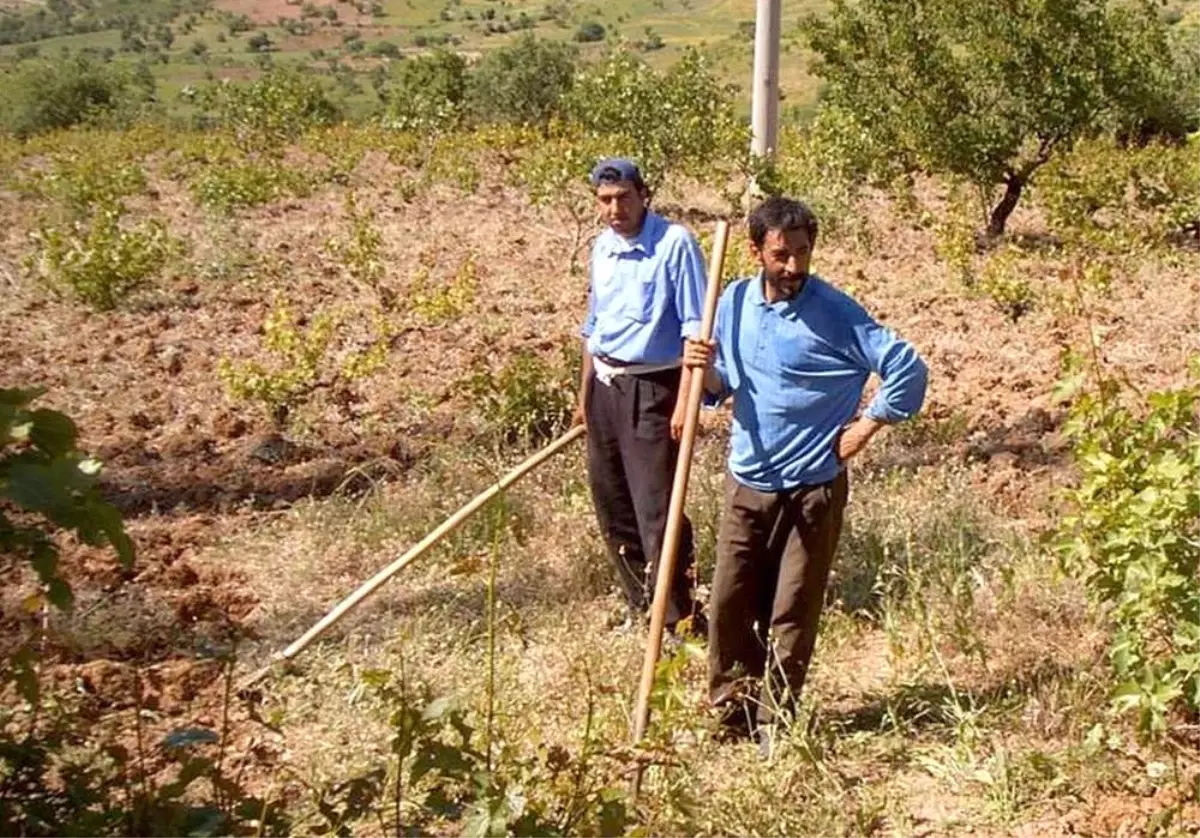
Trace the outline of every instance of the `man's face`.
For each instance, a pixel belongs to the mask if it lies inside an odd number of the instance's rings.
[[[802,229],[786,230],[768,230],[761,248],[751,242],[751,251],[760,261],[767,281],[776,287],[787,297],[791,297],[797,292],[808,273],[811,259],[812,247],[807,230]]]
[[[598,185],[596,192],[598,212],[603,221],[608,224],[613,231],[623,236],[630,237],[635,235],[640,231],[645,211],[645,198],[642,192],[630,181],[621,181],[616,183]]]

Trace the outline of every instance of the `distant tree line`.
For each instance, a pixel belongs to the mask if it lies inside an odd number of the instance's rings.
[[[167,23],[182,15],[201,13],[210,7],[212,0],[94,0],[88,3],[77,0],[48,0],[45,4],[29,9],[0,12],[0,45],[27,43],[60,36],[75,35],[114,29],[125,30],[145,22],[153,23]]]

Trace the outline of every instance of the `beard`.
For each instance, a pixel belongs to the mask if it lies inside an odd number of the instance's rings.
[[[785,296],[790,298],[795,296],[803,285],[808,276],[808,273],[788,273],[780,272],[774,275],[767,273],[767,281],[781,292]]]

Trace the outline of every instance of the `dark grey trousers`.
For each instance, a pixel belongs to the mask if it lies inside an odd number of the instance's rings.
[[[726,722],[735,726],[771,723],[782,710],[791,710],[800,695],[815,646],[826,587],[848,496],[848,482],[845,470],[830,482],[779,493],[758,492],[727,474],[725,506],[719,531],[709,619],[709,684],[711,700],[723,713]],[[766,689],[759,691],[765,674]]]
[[[589,480],[597,519],[623,590],[632,609],[646,611],[653,599],[658,562],[664,538],[674,474],[679,447],[670,437],[669,427],[680,385],[681,373],[678,369],[649,374],[617,376],[607,385],[591,378],[587,412]],[[685,517],[666,618],[668,628],[694,613],[690,587],[693,565],[692,525]]]

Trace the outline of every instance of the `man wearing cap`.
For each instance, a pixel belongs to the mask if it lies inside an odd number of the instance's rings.
[[[730,283],[719,301],[714,342],[688,341],[684,359],[693,374],[703,374],[710,404],[733,397],[733,427],[710,608],[709,649],[709,694],[730,734],[758,732],[760,745],[766,753],[782,716],[794,710],[813,654],[827,583],[848,496],[846,462],[859,453],[882,427],[913,417],[924,403],[927,367],[912,346],[872,318],[855,300],[808,270],[818,230],[817,218],[803,203],[778,197],[767,199],[749,215],[750,251],[762,265],[759,274]],[[858,412],[865,385],[873,373],[882,381],[864,412]]]
[[[580,400],[576,420],[587,425],[590,487],[598,521],[630,609],[645,612],[653,598],[658,560],[662,548],[684,411],[681,393],[683,339],[699,333],[705,288],[704,261],[694,237],[682,226],[670,222],[648,209],[649,193],[637,165],[625,158],[602,159],[591,173],[599,214],[608,226],[594,242],[591,258],[588,312],[580,334],[584,339]],[[693,560],[692,524],[685,519],[665,623],[670,631],[689,616],[694,630],[703,619],[693,604],[689,582]]]

